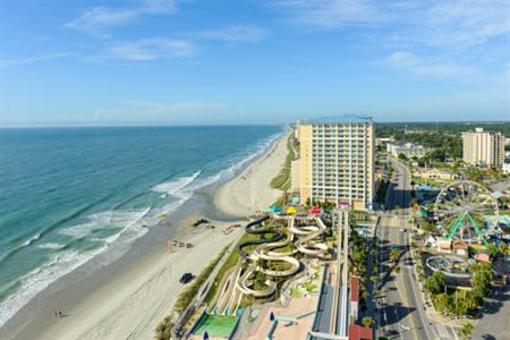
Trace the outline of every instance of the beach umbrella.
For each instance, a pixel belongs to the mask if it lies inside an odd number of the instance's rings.
[[[208,340],[209,338],[208,332],[206,331],[205,331],[203,336],[203,340]]]
[[[271,212],[276,213],[277,213],[282,211],[281,207],[280,207],[276,205],[272,205],[269,209]]]
[[[314,206],[310,209],[310,213],[315,215],[320,214],[321,210],[321,209],[315,206]]]
[[[290,214],[295,214],[297,213],[297,209],[294,207],[291,207],[287,208],[287,213]]]

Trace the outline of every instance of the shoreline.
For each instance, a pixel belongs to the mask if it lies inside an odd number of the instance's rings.
[[[264,209],[266,202],[278,194],[270,186],[269,182],[278,172],[286,156],[287,133],[283,133],[262,153],[225,183],[213,184],[208,203],[206,195],[192,199],[177,212],[168,217],[131,245],[131,249],[119,259],[101,267],[101,254],[69,274],[61,278],[37,295],[0,329],[0,337],[7,339],[25,339],[29,338],[48,339],[117,339],[126,338],[143,339],[152,338],[155,327],[170,312],[178,294],[184,286],[177,282],[186,270],[197,274],[227,245],[237,240],[243,232],[239,228],[226,236],[222,230],[232,222],[244,220],[238,211],[248,212],[242,204],[236,207],[236,203],[228,200],[229,196],[218,192],[240,194],[248,192],[251,198],[259,196],[263,199],[247,201],[256,205],[256,210]],[[165,247],[170,238],[193,243],[194,247],[189,249],[183,248],[171,253]],[[190,228],[191,221],[204,215],[216,225],[216,229]],[[61,310],[65,316],[61,318],[55,317],[56,310]],[[261,180],[268,179],[267,188],[261,185]],[[206,203],[210,204],[207,211],[203,208]]]

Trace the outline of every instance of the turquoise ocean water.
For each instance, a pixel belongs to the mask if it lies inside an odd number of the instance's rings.
[[[169,215],[193,196],[194,191],[230,177],[245,164],[265,150],[283,130],[281,126],[230,126],[226,127],[157,127],[0,129],[0,326],[33,297],[51,283],[97,255],[115,246],[127,245],[144,234],[157,223],[161,214]]]

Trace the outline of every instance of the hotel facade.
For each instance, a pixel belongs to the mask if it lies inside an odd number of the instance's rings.
[[[463,160],[465,164],[493,167],[500,167],[503,165],[505,157],[505,153],[504,149],[505,139],[501,133],[497,132],[486,132],[481,128],[476,128],[474,132],[465,132],[462,134],[463,144]]]
[[[346,119],[339,118],[306,123],[302,123],[298,126],[300,147],[299,176],[299,183],[300,199],[302,203],[312,199],[325,200],[339,204],[347,204],[356,210],[371,210],[374,193],[374,132],[372,120],[368,118]]]

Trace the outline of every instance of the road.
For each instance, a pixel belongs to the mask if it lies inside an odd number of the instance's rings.
[[[411,175],[407,167],[393,158],[389,158],[394,169],[395,177],[392,190],[387,197],[386,207],[387,211],[382,216],[380,226],[377,231],[380,244],[379,260],[381,289],[382,296],[377,303],[379,311],[379,324],[378,335],[383,335],[395,339],[457,339],[455,332],[451,327],[433,323],[427,315],[413,267],[413,260],[410,254],[409,233],[409,208],[411,199],[410,190]],[[389,260],[389,254],[392,248],[398,248],[401,254],[399,260],[400,273],[392,272]]]
[[[472,339],[487,339],[510,340],[510,287],[502,287],[494,288],[490,295],[486,300],[484,304],[483,313],[481,319],[476,322],[474,331],[472,335]]]

